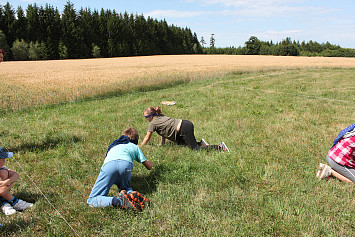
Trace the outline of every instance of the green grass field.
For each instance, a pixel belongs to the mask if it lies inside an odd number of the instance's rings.
[[[355,202],[353,185],[342,183],[334,179],[318,181],[315,177],[318,162],[325,162],[325,157],[338,131],[355,122],[355,69],[297,69],[289,70],[236,74],[222,78],[191,82],[156,91],[126,94],[120,97],[27,109],[1,114],[0,138],[9,149],[15,152],[15,159],[9,159],[6,165],[19,172],[21,177],[11,192],[18,197],[36,203],[32,210],[10,216],[1,215],[1,236],[74,236],[75,234],[26,176],[30,176],[51,202],[80,236],[355,236]],[[164,147],[157,146],[160,139],[156,133],[149,144],[142,149],[148,159],[157,163],[152,171],[147,171],[142,165],[135,163],[131,186],[152,200],[153,206],[140,214],[112,208],[89,208],[86,202],[100,169],[108,146],[128,126],[135,126],[141,134],[140,143],[145,134],[148,125],[143,116],[143,110],[149,106],[158,106],[162,100],[176,100],[176,106],[162,106],[164,113],[171,117],[187,119],[194,122],[196,139],[205,138],[211,145],[224,141],[230,149],[231,153],[211,152],[197,152],[168,143]],[[117,195],[118,191],[115,186],[111,191],[111,195]],[[25,171],[21,170],[16,160]]]

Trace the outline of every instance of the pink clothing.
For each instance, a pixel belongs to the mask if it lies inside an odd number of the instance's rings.
[[[354,169],[355,167],[355,136],[351,136],[353,137],[343,139],[339,141],[336,145],[332,147],[328,153],[328,156],[333,160],[339,164],[345,166],[350,167]]]

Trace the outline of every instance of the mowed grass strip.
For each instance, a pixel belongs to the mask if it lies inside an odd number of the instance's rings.
[[[338,182],[334,179],[319,181],[314,177],[319,162],[323,162],[333,139],[341,129],[354,122],[355,114],[354,108],[355,96],[352,88],[354,69],[299,69],[279,72],[257,72],[193,82],[162,90],[133,94],[120,97],[23,110],[1,115],[0,139],[15,153],[15,157],[60,212],[81,236],[115,235],[120,236],[323,236],[351,236],[355,233],[353,215],[355,209],[353,185]],[[143,110],[149,106],[157,106],[162,100],[176,100],[176,106],[163,106],[163,112],[169,116],[194,121],[196,138],[204,138],[211,144],[217,144],[223,141],[230,147],[231,153],[211,152],[197,152],[169,143],[162,147],[158,146],[160,138],[155,133],[150,144],[142,148],[147,158],[157,163],[152,171],[145,170],[143,166],[135,162],[132,180],[132,186],[152,200],[154,206],[139,214],[112,208],[91,208],[86,205],[86,200],[99,172],[108,145],[128,126],[136,126],[143,138],[148,125],[143,116]],[[26,236],[39,235],[74,236],[73,232],[57,214],[20,170],[14,159],[8,159],[7,167],[20,171],[21,177],[12,192],[19,197],[36,203],[32,210],[1,219],[3,225],[2,236]],[[117,188],[112,188],[110,195],[117,195]],[[349,101],[341,103],[335,100]]]
[[[222,77],[231,73],[236,73],[304,68],[355,68],[355,58],[290,57],[235,55],[171,55],[169,56],[157,56],[114,58],[74,60],[42,61],[10,62],[3,62],[0,66],[0,82],[3,86],[0,90],[0,109],[5,110],[16,110],[28,107],[74,101],[96,97],[105,97],[125,94],[131,91],[144,91],[164,88],[182,83],[209,78]]]

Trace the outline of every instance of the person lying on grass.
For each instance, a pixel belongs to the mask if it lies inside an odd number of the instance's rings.
[[[162,114],[162,109],[159,107],[155,108],[153,107],[149,107],[144,110],[144,115],[145,119],[149,122],[148,131],[141,144],[141,147],[147,144],[151,138],[153,132],[157,132],[161,137],[161,145],[164,145],[166,140],[167,139],[179,145],[184,145],[188,146],[191,150],[214,150],[229,151],[229,150],[223,141],[220,145],[210,145],[203,139],[199,142],[197,142],[194,133],[194,127],[193,123],[188,120],[176,119],[168,117]]]
[[[7,191],[2,192],[0,197],[1,207],[1,211],[6,215],[11,215],[17,212],[18,211],[23,211],[33,206],[33,204],[31,203],[26,202],[20,199],[18,199],[11,194],[10,189]],[[5,152],[1,146],[0,149],[0,180],[5,182],[6,180],[11,185],[16,181],[18,180],[19,176],[20,175],[16,172],[11,170],[4,166],[5,164],[5,160],[6,158],[10,158],[14,155],[13,154],[12,152]]]
[[[122,136],[111,144],[108,148],[104,162],[87,202],[90,207],[105,207],[109,206],[120,207],[124,209],[132,209],[139,212],[143,210],[145,206],[150,204],[150,200],[142,196],[139,192],[135,191],[131,188],[131,175],[133,168],[133,164],[134,160],[141,163],[150,171],[154,165],[153,161],[148,161],[139,147],[137,146],[139,137],[138,131],[134,127],[129,127],[122,132]],[[108,196],[110,189],[114,183],[121,191],[117,197],[112,197]]]
[[[333,142],[333,145],[329,151],[327,155],[326,159],[329,165],[320,163],[318,167],[317,174],[317,178],[322,179],[331,176],[338,178],[340,181],[352,183],[355,182],[355,124],[353,124],[341,131],[337,137]]]

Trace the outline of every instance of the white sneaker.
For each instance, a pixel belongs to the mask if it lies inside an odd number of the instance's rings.
[[[13,207],[16,211],[23,211],[33,206],[33,204],[31,203],[29,203],[20,199],[19,200]]]
[[[201,146],[205,146],[210,145],[203,139],[201,139]]]
[[[318,166],[317,177],[320,181],[321,179],[329,177],[331,174],[331,167],[325,164],[320,163],[319,168]]]
[[[219,143],[219,150],[229,152],[229,150],[225,143],[223,141],[220,145]]]
[[[16,213],[16,210],[8,203],[6,203],[1,206],[1,211],[6,215],[11,215]]]

